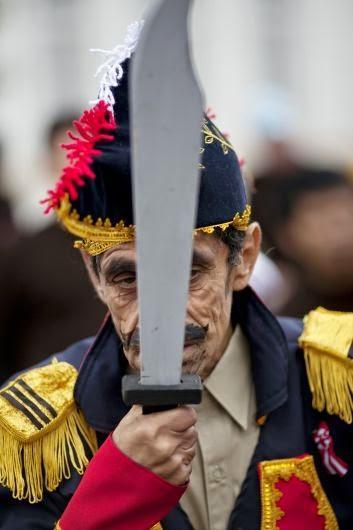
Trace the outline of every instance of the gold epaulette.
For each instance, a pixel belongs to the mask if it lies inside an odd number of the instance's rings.
[[[348,423],[352,423],[353,401],[353,360],[349,355],[353,339],[353,313],[348,313],[329,311],[320,307],[310,312],[304,319],[304,330],[299,340],[299,344],[303,348],[309,384],[313,397],[313,407],[320,411],[326,409],[329,414],[335,414]]]
[[[42,501],[44,488],[49,491],[55,490],[62,480],[70,478],[73,468],[82,475],[89,461],[88,453],[94,453],[97,448],[95,432],[88,425],[83,415],[74,401],[73,392],[78,373],[72,365],[54,360],[51,364],[23,373],[0,391],[0,484],[11,490],[13,497],[20,500],[27,500],[31,503]]]

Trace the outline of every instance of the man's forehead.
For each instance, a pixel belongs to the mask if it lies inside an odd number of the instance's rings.
[[[226,245],[218,238],[211,234],[197,233],[194,238],[193,243],[193,250],[194,258],[199,259],[197,260],[203,259],[206,261],[212,260],[216,258],[222,250],[226,253]],[[137,255],[136,252],[136,245],[134,241],[118,245],[108,250],[102,255],[101,264],[102,267],[109,262],[116,259],[124,259],[136,262]],[[154,252],[152,248],[150,252]]]
[[[115,246],[108,250],[102,255],[101,262],[101,268],[103,268],[112,261],[116,260],[125,259],[135,263],[136,259],[136,249],[135,242],[132,241]]]

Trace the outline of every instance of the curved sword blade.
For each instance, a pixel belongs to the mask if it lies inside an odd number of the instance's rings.
[[[140,319],[141,356],[141,384],[178,384],[180,380],[184,339],[185,319],[192,249],[192,243],[198,188],[198,167],[201,135],[202,99],[193,71],[190,58],[187,27],[187,19],[191,0],[163,0],[145,25],[132,65],[132,81],[130,85],[130,100],[132,107],[132,153],[135,218],[137,237],[138,288]]]

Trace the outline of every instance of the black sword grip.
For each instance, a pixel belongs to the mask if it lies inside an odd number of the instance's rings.
[[[144,407],[152,407],[154,412],[173,408],[179,405],[192,404],[200,404],[202,396],[202,384],[199,375],[183,374],[180,383],[176,385],[144,385],[140,383],[140,376],[136,375],[125,375],[122,380],[122,396],[126,405],[130,406],[136,404],[142,405]]]
[[[176,405],[166,405],[148,406],[148,405],[142,407],[143,413],[145,415],[158,412],[163,412],[169,410],[171,410],[177,407]]]

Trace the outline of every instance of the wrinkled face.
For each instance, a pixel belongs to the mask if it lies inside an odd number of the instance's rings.
[[[183,359],[183,373],[198,373],[203,379],[211,372],[226,348],[231,334],[230,316],[234,283],[236,283],[238,268],[242,268],[242,264],[233,266],[228,263],[229,248],[213,235],[199,234],[194,238],[194,246],[185,331],[185,341]],[[107,251],[100,260],[99,293],[109,309],[117,332],[123,343],[125,354],[132,369],[136,371],[140,370],[139,341],[139,320],[137,296],[136,265],[136,251],[133,243],[126,243]]]

